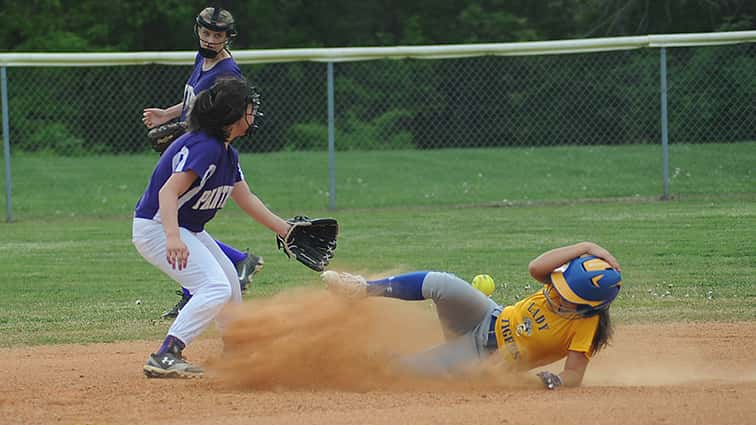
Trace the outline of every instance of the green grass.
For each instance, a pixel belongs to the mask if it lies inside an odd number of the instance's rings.
[[[630,146],[551,147],[512,149],[461,149],[426,151],[339,152],[336,157],[336,203],[338,208],[364,208],[433,205],[473,205],[539,201],[614,198],[653,198],[662,195],[661,149],[657,146],[634,145]],[[17,155],[12,158],[13,197],[12,201],[14,218],[18,220],[66,217],[128,215],[145,186],[156,160],[156,155],[85,157],[78,158]],[[285,152],[242,156],[242,165],[251,186],[274,210],[293,213],[328,208],[328,158],[325,152]],[[756,142],[731,144],[672,145],[670,151],[670,191],[675,196],[748,193],[756,192]],[[5,196],[1,196],[0,207],[5,213]]]
[[[625,285],[613,310],[619,322],[754,320],[756,316],[756,198],[741,200],[593,203],[497,208],[414,208],[367,211],[343,211],[335,213],[343,228],[333,268],[373,274],[421,269],[450,270],[469,280],[475,273],[491,273],[499,284],[494,298],[503,303],[516,301],[539,286],[527,276],[527,262],[545,249],[580,240],[594,240],[611,249],[623,264]],[[3,272],[3,295],[0,299],[0,346],[160,338],[169,324],[152,320],[176,301],[175,285],[140,258],[130,243],[130,218],[114,218],[61,218],[1,225],[0,268]],[[271,234],[234,211],[221,213],[208,229],[217,237],[241,248],[249,246],[266,258],[266,269],[255,279],[252,297],[270,295],[288,287],[320,284],[316,274],[276,252]],[[327,215],[327,211],[311,211],[316,215]]]
[[[612,250],[623,265],[625,286],[612,311],[619,322],[723,321],[756,319],[756,190],[753,143],[726,145],[677,146],[673,148],[672,191],[679,199],[666,202],[652,200],[661,190],[658,152],[649,146],[338,153],[338,211],[327,211],[327,157],[321,153],[285,153],[244,156],[243,163],[250,185],[281,215],[336,216],[343,227],[333,268],[372,274],[427,269],[448,270],[470,280],[477,273],[490,273],[498,283],[495,300],[511,304],[539,286],[527,276],[527,262],[546,249],[581,240],[593,240]],[[131,210],[155,161],[155,156],[76,158],[17,156],[13,157],[15,223],[0,223],[0,262],[2,293],[0,300],[0,346],[59,343],[81,343],[163,337],[169,323],[153,320],[176,301],[176,285],[139,257],[130,242]],[[255,280],[251,296],[266,296],[294,286],[319,285],[318,275],[277,252],[272,235],[231,205],[208,228],[215,237],[240,248],[249,247],[266,258],[266,268]]]

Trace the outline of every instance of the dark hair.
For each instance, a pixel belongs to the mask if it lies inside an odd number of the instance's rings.
[[[216,80],[212,87],[199,93],[192,104],[187,121],[189,130],[194,131],[202,130],[222,143],[229,137],[226,127],[242,118],[246,110],[248,89],[247,83],[243,80],[238,78],[224,77]]]
[[[609,310],[603,310],[598,313],[599,317],[599,322],[591,346],[591,351],[595,353],[606,347],[609,343],[613,335],[613,327],[611,321]]]

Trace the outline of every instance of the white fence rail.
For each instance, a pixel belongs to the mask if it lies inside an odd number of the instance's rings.
[[[755,57],[756,31],[684,34],[489,44],[301,49],[233,50],[233,55],[246,75],[255,74],[254,82],[263,88],[268,129],[253,148],[261,151],[329,149],[331,162],[330,206],[335,207],[334,152],[344,149],[427,149],[461,147],[536,146],[560,144],[660,144],[662,148],[663,199],[669,197],[669,134],[692,143],[756,141],[756,115],[752,82]],[[142,107],[174,104],[179,98],[195,51],[170,52],[66,53],[0,53],[7,218],[11,220],[10,148],[26,152],[47,151],[62,155],[141,152],[149,148],[131,136],[143,130],[138,118]],[[49,113],[39,107],[57,101]],[[103,99],[120,99],[105,107]],[[668,86],[668,69],[673,82]]]
[[[510,56],[585,53],[646,48],[708,46],[752,42],[756,42],[756,31],[739,31],[734,32],[658,35],[509,43],[489,43],[458,45],[437,45],[374,47],[235,50],[234,57],[238,64],[276,63],[310,61],[317,62],[342,62],[387,59],[444,59],[483,56]],[[21,66],[26,67],[49,66],[110,66],[155,64],[166,65],[183,65],[192,64],[196,54],[194,50],[171,52],[70,53],[0,53],[0,66]]]

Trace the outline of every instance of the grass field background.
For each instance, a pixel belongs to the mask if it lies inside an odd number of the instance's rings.
[[[511,304],[539,286],[527,276],[527,262],[546,249],[581,240],[594,240],[614,252],[623,266],[625,286],[612,311],[619,322],[756,320],[756,143],[745,144],[679,147],[673,152],[672,194],[686,194],[672,201],[653,201],[661,190],[659,154],[647,146],[531,149],[340,153],[337,159],[337,211],[327,211],[327,158],[321,153],[285,153],[245,156],[242,160],[249,181],[276,212],[282,215],[336,216],[343,227],[333,268],[371,274],[426,269],[449,270],[469,280],[476,273],[490,273],[498,283],[495,300]],[[131,208],[142,191],[155,160],[154,156],[81,158],[13,157],[15,223],[0,223],[0,265],[3,293],[0,299],[0,346],[161,338],[170,322],[154,320],[176,301],[176,285],[143,260],[130,244]],[[291,287],[320,285],[318,275],[277,253],[272,234],[230,206],[207,228],[215,237],[240,248],[249,247],[266,258],[266,269],[257,277],[249,297],[270,295]]]
[[[336,156],[336,208],[361,208],[501,204],[563,200],[658,197],[663,193],[661,148],[651,145],[610,146],[474,149],[350,152],[339,152]],[[129,156],[67,157],[16,155],[12,160],[14,218],[18,220],[84,216],[105,217],[128,214],[145,186],[157,158],[154,154]],[[284,213],[316,210],[328,208],[328,158],[326,152],[282,152],[269,154],[243,155],[241,160],[249,185],[273,208]],[[670,188],[672,196],[688,196],[749,193],[756,193],[756,142],[734,144],[674,145],[670,146]],[[1,196],[0,207],[5,212],[5,196]]]

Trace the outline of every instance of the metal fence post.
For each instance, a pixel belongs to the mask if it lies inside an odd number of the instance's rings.
[[[11,222],[13,219],[12,215],[11,192],[10,152],[9,131],[9,114],[7,88],[7,73],[6,66],[2,66],[0,69],[0,89],[2,92],[2,116],[3,138],[4,151],[5,173],[6,201],[7,212],[6,213],[6,218],[7,222]]]
[[[668,121],[667,98],[667,77],[666,54],[666,48],[661,46],[660,53],[660,61],[661,109],[661,126],[662,148],[663,186],[663,193],[661,199],[666,200],[670,199],[669,190],[669,157],[668,134]]]
[[[333,62],[327,62],[327,79],[328,125],[328,145],[329,167],[329,209],[336,209],[335,198],[336,185],[335,180],[335,141],[334,110],[334,90],[333,67]]]

